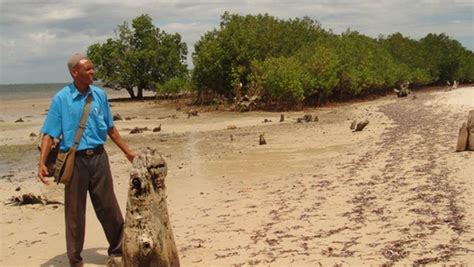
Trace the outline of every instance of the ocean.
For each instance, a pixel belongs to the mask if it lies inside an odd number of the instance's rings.
[[[48,98],[52,97],[55,93],[65,86],[68,83],[46,83],[42,84],[18,84],[4,85],[0,85],[0,97],[2,101],[14,100],[29,99],[44,98]]]

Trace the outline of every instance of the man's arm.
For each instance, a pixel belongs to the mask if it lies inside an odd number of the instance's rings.
[[[38,171],[38,177],[43,184],[49,185],[49,182],[45,177],[48,173],[47,167],[46,167],[45,163],[52,146],[53,142],[53,138],[50,136],[46,134],[44,134],[41,140],[40,151],[40,155]]]
[[[133,162],[133,160],[136,155],[136,153],[129,149],[128,145],[125,143],[121,136],[119,132],[116,128],[115,125],[108,130],[108,134],[109,136],[113,141],[122,151],[130,162]]]

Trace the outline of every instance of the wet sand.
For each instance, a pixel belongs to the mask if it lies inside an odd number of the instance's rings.
[[[207,112],[188,118],[185,105],[179,111],[174,104],[150,101],[135,103],[111,101],[113,113],[133,119],[116,121],[116,126],[132,148],[139,150],[145,147],[157,148],[167,158],[169,170],[167,178],[169,212],[182,266],[307,266],[343,264],[351,266],[433,264],[469,264],[474,262],[473,207],[474,152],[455,153],[458,129],[467,118],[468,111],[474,108],[474,87],[466,87],[448,92],[436,90],[415,93],[416,97],[396,98],[393,94],[376,100],[294,112],[284,112],[285,122],[279,122],[281,113],[261,112],[242,113],[219,111]],[[65,251],[63,205],[2,205],[0,266],[63,266],[68,263]],[[8,103],[2,109],[4,119],[0,122],[1,176],[0,198],[5,202],[12,196],[27,193],[41,194],[52,200],[62,201],[62,185],[44,186],[36,180],[36,164],[38,156],[30,133],[39,131],[49,99]],[[83,256],[87,266],[105,266],[107,244],[105,237],[89,202],[87,213],[87,228]],[[108,141],[106,146],[112,165],[116,193],[124,214],[130,165],[114,145]],[[351,132],[350,127],[352,120],[370,120],[363,132]],[[162,132],[145,131],[140,134],[128,134],[133,127],[154,128],[161,124]],[[307,123],[295,122],[306,113],[318,117],[320,121]],[[268,145],[259,145],[258,136],[264,134]],[[21,115],[25,122],[13,123]],[[237,129],[227,129],[233,124]]]

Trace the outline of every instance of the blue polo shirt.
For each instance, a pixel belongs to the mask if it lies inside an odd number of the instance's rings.
[[[113,127],[113,120],[106,93],[98,87],[90,85],[86,95],[81,95],[75,86],[73,82],[59,91],[53,98],[43,126],[41,132],[49,135],[55,138],[59,138],[62,134],[62,139],[59,150],[66,151],[73,145],[88,95],[92,93],[92,99],[91,106],[85,129],[83,133],[77,150],[81,150],[94,148],[102,144],[106,141],[108,130]]]

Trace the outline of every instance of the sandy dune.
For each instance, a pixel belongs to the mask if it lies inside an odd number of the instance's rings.
[[[310,266],[339,264],[357,266],[392,264],[468,264],[474,262],[473,195],[474,152],[454,153],[458,130],[470,110],[474,108],[474,87],[465,87],[449,92],[434,90],[415,93],[416,97],[398,98],[392,95],[377,100],[295,112],[284,112],[286,121],[279,123],[280,113],[259,112],[245,113],[223,112],[201,112],[199,116],[188,118],[185,107],[178,112],[172,105],[151,102],[133,103],[111,101],[113,112],[133,119],[116,122],[118,129],[136,151],[147,146],[159,149],[168,159],[169,171],[167,178],[169,211],[182,266]],[[1,205],[1,266],[63,266],[67,264],[65,251],[63,205]],[[0,123],[1,179],[0,196],[4,203],[12,196],[30,192],[44,195],[49,199],[62,201],[62,187],[55,185],[47,187],[36,181],[36,163],[38,156],[33,144],[35,138],[28,135],[39,130],[49,99],[34,101],[7,103],[2,109],[3,119]],[[87,266],[104,266],[106,257],[106,239],[89,203],[85,246],[83,254]],[[115,189],[124,214],[130,165],[112,143],[106,143],[115,179]],[[349,128],[352,121],[368,119],[370,124],[361,132],[352,132]],[[137,127],[155,128],[161,123],[162,132],[145,131],[141,134],[129,134],[130,129]],[[306,114],[318,116],[319,122],[297,123],[296,119]],[[258,145],[258,136],[264,134],[268,145]],[[21,115],[25,123],[13,123]],[[237,129],[228,129],[228,125],[235,125]]]

